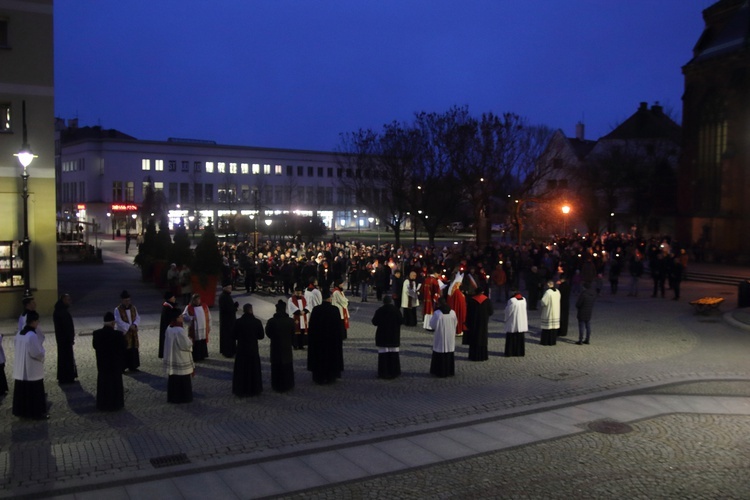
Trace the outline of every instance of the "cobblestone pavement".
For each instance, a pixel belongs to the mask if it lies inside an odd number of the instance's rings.
[[[554,347],[539,346],[538,312],[531,312],[526,358],[503,358],[502,311],[492,317],[489,362],[467,362],[467,349],[458,346],[456,376],[447,380],[429,377],[432,336],[420,328],[402,329],[402,377],[388,382],[376,379],[377,354],[370,320],[378,304],[350,299],[352,327],[345,345],[345,370],[342,380],[331,386],[315,386],[305,368],[305,352],[295,351],[296,389],[288,395],[271,392],[267,340],[261,341],[265,392],[257,398],[239,399],[231,394],[232,361],[217,354],[218,338],[211,339],[209,359],[198,365],[192,405],[167,405],[166,380],[156,354],[159,292],[137,283],[137,271],[122,257],[105,251],[107,266],[82,266],[68,287],[80,301],[71,308],[80,334],[75,347],[80,383],[61,387],[55,383],[56,359],[53,335],[47,335],[46,388],[51,405],[49,421],[28,421],[12,417],[10,396],[0,402],[0,497],[77,492],[118,481],[142,481],[169,475],[171,469],[156,469],[151,459],[184,453],[190,463],[179,471],[221,466],[324,446],[332,446],[487,418],[510,410],[519,412],[614,394],[658,388],[667,392],[675,383],[696,382],[689,391],[716,391],[715,381],[750,381],[749,332],[724,323],[720,315],[696,316],[686,302],[703,295],[736,296],[736,288],[684,282],[682,301],[609,295],[606,290],[595,306],[591,346],[577,346],[575,328]],[[433,467],[303,494],[312,497],[386,497],[440,497],[491,496],[538,497],[599,497],[617,492],[646,497],[654,484],[674,484],[665,496],[681,496],[679,487],[693,487],[697,497],[734,497],[747,476],[748,442],[750,420],[743,417],[671,415],[636,423],[636,433],[614,436],[589,433]],[[141,374],[125,376],[126,410],[110,414],[95,411],[96,368],[89,332],[98,325],[100,314],[79,315],[79,311],[105,311],[117,304],[116,297],[127,279],[136,304],[145,314],[141,336]],[[252,302],[260,319],[270,318],[276,298],[237,294],[236,300]],[[8,368],[13,364],[12,335],[5,340]],[[700,484],[729,485],[714,495]],[[679,457],[680,468],[673,471],[665,457]],[[11,322],[0,323],[3,333],[12,331]],[[720,386],[733,387],[746,397],[747,386]],[[52,333],[51,321],[42,321],[46,331]],[[84,288],[97,282],[95,294]]]

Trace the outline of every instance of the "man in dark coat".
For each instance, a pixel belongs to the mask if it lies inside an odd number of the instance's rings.
[[[96,405],[97,409],[103,411],[115,411],[124,407],[124,390],[122,378],[122,362],[125,356],[126,342],[122,334],[114,329],[115,323],[114,313],[108,312],[104,316],[104,327],[93,332],[93,347],[96,352],[97,372],[97,382]]]
[[[560,292],[560,327],[558,331],[558,337],[563,337],[567,336],[570,311],[571,283],[565,274],[563,274],[558,282],[557,287]]]
[[[467,308],[466,321],[467,330],[464,336],[464,340],[468,340],[469,350],[468,359],[472,361],[484,361],[488,359],[488,330],[489,318],[494,312],[491,302],[481,289],[475,288],[470,288],[470,296],[466,303]]]
[[[330,292],[327,288],[322,288],[323,303],[314,307],[311,313],[308,330],[308,350],[307,369],[312,372],[313,381],[318,384],[324,384],[333,383],[336,379],[341,377],[341,373],[344,369],[343,354],[343,340],[345,332],[344,325],[338,308],[332,304]]]
[[[74,383],[77,376],[77,370],[75,361],[73,348],[75,341],[75,334],[74,323],[69,308],[72,301],[70,294],[64,293],[54,306],[53,318],[57,348],[58,359],[57,374],[57,379],[60,384],[69,384]]]
[[[383,296],[383,306],[377,309],[372,319],[372,324],[376,326],[375,342],[378,349],[378,378],[391,379],[398,377],[401,373],[399,349],[400,345],[400,330],[403,319],[400,309],[393,304],[393,298],[389,295]]]
[[[165,335],[165,330],[169,327],[173,313],[176,307],[176,297],[174,293],[168,290],[164,295],[164,301],[162,305],[162,309],[160,319],[159,334],[158,357],[163,360],[163,358]]]
[[[241,397],[259,395],[262,391],[262,378],[258,344],[258,340],[265,338],[262,322],[253,315],[253,308],[251,304],[244,304],[243,309],[243,315],[235,321],[232,330],[233,337],[236,342],[236,353],[234,365],[232,389],[233,394]]]
[[[231,292],[232,290],[231,280],[224,280],[223,285],[222,292],[219,298],[220,346],[220,351],[223,356],[229,358],[234,357],[236,350],[235,340],[232,333],[232,329],[236,320],[236,313],[239,305],[238,302],[232,300]]]
[[[579,339],[576,343],[577,345],[588,344],[590,343],[590,324],[594,303],[596,299],[596,293],[593,289],[590,283],[584,283],[584,288],[578,298],[576,303],[577,313],[577,317],[579,325]],[[584,330],[585,332],[585,340],[584,337]]]
[[[273,391],[285,392],[294,388],[295,382],[294,377],[292,344],[295,336],[295,321],[286,312],[286,305],[283,300],[279,300],[276,305],[276,312],[272,318],[268,320],[266,327],[266,334],[270,341],[271,382]]]

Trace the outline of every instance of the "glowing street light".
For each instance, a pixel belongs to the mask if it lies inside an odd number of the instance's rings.
[[[561,209],[564,217],[564,226],[563,235],[564,237],[567,233],[567,217],[571,210],[570,206],[566,204],[567,205],[563,205]]]

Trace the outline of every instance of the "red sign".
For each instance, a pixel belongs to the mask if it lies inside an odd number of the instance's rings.
[[[77,210],[86,210],[86,205],[84,204],[77,204]]]
[[[134,204],[113,204],[111,208],[112,212],[134,211],[138,211],[138,206]]]

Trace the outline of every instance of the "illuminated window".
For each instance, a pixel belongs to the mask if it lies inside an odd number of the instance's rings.
[[[164,161],[159,159],[158,159],[156,160],[155,161],[155,171],[163,171],[164,169]]]
[[[212,162],[206,162],[205,165],[206,173],[213,173],[214,171],[214,163]]]
[[[275,168],[275,175],[282,175],[283,173],[283,169],[282,165],[275,165],[274,170]]]
[[[217,168],[218,172],[219,173],[223,174],[226,173],[225,164],[224,162],[218,162]]]
[[[265,175],[269,175],[271,171],[271,165],[269,164],[264,164],[263,172]]]
[[[229,173],[232,174],[237,174],[237,163],[230,163],[229,166]]]
[[[11,107],[10,103],[0,103],[0,133],[5,132],[11,132]]]
[[[249,164],[247,163],[242,163],[241,166],[241,173],[244,174],[248,174],[249,172]]]
[[[146,171],[151,170],[151,163],[150,159],[142,159],[142,170]]]
[[[253,164],[252,165],[252,174],[259,174],[260,172],[260,165],[256,163],[255,163]]]
[[[154,182],[154,191],[156,192],[165,190],[164,189],[164,183],[162,182]]]

